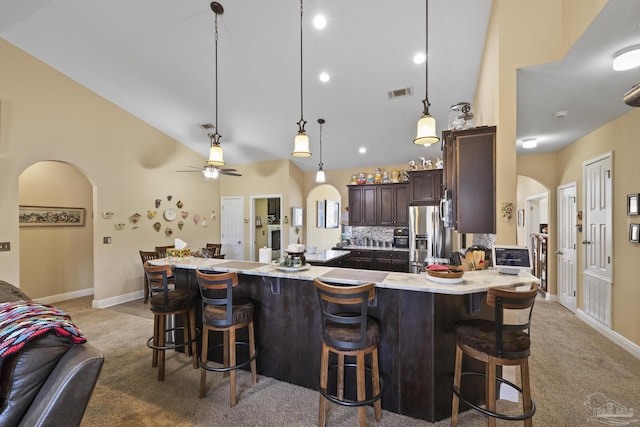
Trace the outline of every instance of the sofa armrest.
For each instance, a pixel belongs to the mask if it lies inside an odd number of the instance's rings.
[[[62,425],[67,426],[79,426],[103,365],[104,357],[102,353],[94,347],[88,344],[74,345],[59,361],[36,396],[28,410],[20,422],[19,426],[57,427]]]

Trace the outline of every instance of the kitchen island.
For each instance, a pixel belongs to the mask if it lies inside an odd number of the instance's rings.
[[[326,250],[321,252],[310,254],[312,253],[305,253],[306,262],[312,265],[317,265],[333,267],[340,267],[344,265],[344,261],[347,260],[350,254],[350,251],[344,250],[335,250]]]
[[[256,307],[254,320],[259,351],[258,370],[260,374],[313,389],[317,387],[320,369],[320,315],[315,288],[312,281],[316,278],[329,283],[351,285],[372,282],[376,283],[376,296],[370,305],[369,314],[380,322],[379,365],[384,381],[382,404],[384,409],[433,422],[450,417],[452,376],[455,352],[455,323],[463,318],[475,317],[492,318],[492,313],[481,303],[483,292],[492,287],[508,287],[520,284],[526,285],[538,280],[528,273],[512,276],[499,274],[495,271],[466,272],[462,284],[441,284],[429,281],[425,275],[307,265],[299,271],[282,271],[274,265],[255,262],[197,258],[165,259],[150,261],[155,264],[170,264],[175,268],[176,286],[198,289],[195,269],[223,272],[234,271],[240,275],[240,284],[234,291],[234,296],[250,298]],[[480,384],[470,395],[478,402],[483,402],[484,385]],[[467,367],[482,369],[481,363],[474,367],[470,362]]]

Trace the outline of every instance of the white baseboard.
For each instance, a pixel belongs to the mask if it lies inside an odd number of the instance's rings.
[[[100,300],[93,300],[92,305],[93,308],[106,308],[138,299],[143,298],[144,294],[144,290],[140,290],[131,293],[117,296]]]
[[[65,293],[34,299],[38,302],[42,304],[53,304],[57,302],[78,298],[93,295],[94,293],[94,288],[89,288],[81,290]]]
[[[578,309],[576,312],[576,316],[618,345],[639,359],[640,359],[640,346],[634,343],[623,336],[597,321],[587,314],[582,310]]]

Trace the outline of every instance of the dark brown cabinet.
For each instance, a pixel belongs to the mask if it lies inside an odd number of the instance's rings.
[[[378,225],[393,226],[404,226],[408,225],[409,185],[405,183],[400,184],[387,184],[357,185],[348,187],[349,203],[349,225],[362,226],[374,226]]]
[[[359,250],[352,250],[349,256],[347,267],[349,268],[362,269],[374,269],[375,251]]]
[[[362,185],[360,186],[349,186],[348,192],[349,198],[349,225],[376,225],[376,204],[377,190],[375,186],[368,186]]]
[[[484,233],[495,234],[496,230],[495,150],[496,146],[496,127],[481,127],[458,131],[443,131],[444,173],[444,182],[447,199],[451,201],[452,225],[459,233]]]
[[[389,251],[377,251],[375,261],[375,269],[377,270],[397,272],[409,272],[409,252]]]
[[[408,200],[409,184],[383,184],[377,186],[377,200],[376,211],[377,225],[407,226],[408,222]]]
[[[404,251],[367,250],[352,250],[347,264],[348,268],[364,269],[399,272],[409,272],[409,253]]]
[[[441,199],[443,186],[443,169],[435,169],[431,170],[409,171],[409,197],[411,205],[438,205]]]

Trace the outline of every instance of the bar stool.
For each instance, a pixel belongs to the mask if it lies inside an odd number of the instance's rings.
[[[196,269],[196,274],[202,298],[203,333],[200,363],[201,371],[200,398],[206,397],[206,377],[208,371],[230,373],[230,407],[234,407],[237,403],[236,390],[236,370],[250,364],[253,385],[257,384],[256,358],[258,354],[255,347],[253,315],[254,308],[251,302],[233,298],[233,288],[238,285],[238,273],[205,273]],[[222,347],[223,353],[223,367],[215,367],[208,363],[209,337],[209,331],[223,331],[223,344],[216,347]],[[236,350],[237,345],[249,346],[249,357],[243,362],[237,363]],[[236,341],[236,330],[248,327],[248,342]]]
[[[459,399],[474,409],[488,416],[488,427],[496,426],[496,418],[508,420],[524,420],[525,427],[532,427],[532,418],[536,411],[536,406],[531,398],[530,389],[528,357],[530,353],[530,325],[532,312],[538,288],[536,283],[532,283],[528,291],[520,291],[491,288],[487,295],[487,305],[494,307],[495,320],[472,319],[459,322],[456,326],[457,343],[454,373],[451,426],[456,427],[458,419]],[[496,381],[507,384],[522,394],[523,404],[523,415],[510,415],[496,412]],[[466,375],[482,376],[486,377],[486,408],[482,408],[462,396],[460,389],[461,377]],[[502,378],[496,378],[496,366],[520,366],[522,388]],[[462,372],[463,353],[486,364],[486,373]],[[505,321],[505,309],[518,311],[514,313],[510,313],[514,320]]]
[[[139,251],[143,266],[144,267],[145,262],[151,260],[161,258],[157,251]],[[148,300],[149,296],[149,287],[147,281],[146,273],[144,273],[144,303],[146,304]],[[169,284],[175,285],[175,278],[172,273],[168,278]],[[162,287],[159,283],[157,287]]]
[[[194,370],[198,368],[196,343],[197,338],[195,327],[195,292],[188,289],[169,289],[170,282],[169,278],[172,274],[170,265],[154,266],[145,261],[144,267],[150,294],[150,309],[154,315],[154,327],[153,336],[147,340],[147,346],[153,349],[152,367],[158,367],[158,381],[164,381],[165,361],[165,350],[183,348],[192,357]],[[184,327],[166,328],[166,318],[173,315],[183,315]],[[180,344],[173,339],[167,340],[166,335],[177,330],[183,330],[183,340]]]
[[[356,286],[336,286],[314,279],[321,309],[322,341],[321,366],[319,390],[320,394],[318,426],[326,426],[326,402],[330,401],[343,406],[358,407],[360,426],[367,426],[366,406],[373,404],[376,421],[381,421],[382,411],[380,399],[382,395],[383,382],[379,372],[378,361],[379,323],[367,316],[368,304],[375,296],[375,283]],[[356,368],[357,400],[346,399],[344,395],[344,381],[345,367]],[[330,370],[337,370],[336,394],[331,394],[328,390],[328,378]],[[372,396],[367,400],[365,373],[370,373]],[[329,366],[329,352],[336,354],[338,358],[337,365]],[[357,363],[345,364],[345,356],[355,356]],[[365,357],[371,354],[371,368],[365,367]]]

